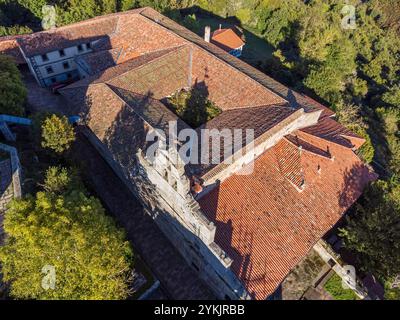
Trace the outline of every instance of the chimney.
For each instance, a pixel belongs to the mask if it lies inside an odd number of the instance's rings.
[[[211,32],[211,28],[210,26],[206,26],[205,28],[204,39],[206,42],[210,42]]]

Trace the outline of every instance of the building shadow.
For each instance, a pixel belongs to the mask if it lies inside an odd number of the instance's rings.
[[[7,27],[20,26],[27,27],[34,31],[38,31],[42,30],[41,23],[41,19],[38,17],[31,11],[27,8],[16,1],[7,1],[0,3],[0,10],[2,13],[1,22],[2,26]]]

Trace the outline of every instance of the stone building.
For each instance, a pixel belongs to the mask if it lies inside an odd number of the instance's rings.
[[[80,128],[121,179],[142,202],[145,209],[182,255],[221,299],[265,299],[271,296],[289,272],[324,234],[334,226],[360,195],[367,183],[377,177],[354,153],[365,141],[336,122],[332,111],[315,101],[288,88],[148,7],[99,17],[50,31],[2,39],[0,43],[0,50],[14,56],[20,64],[32,57],[90,43],[90,52],[73,56],[80,80],[62,89],[61,93],[70,103],[67,114],[82,114],[83,122]],[[158,133],[172,130],[171,123],[175,123],[177,135],[190,127],[166,106],[166,99],[177,91],[198,88],[221,110],[220,114],[197,129],[234,130],[253,130],[254,141],[242,140],[239,145],[231,145],[231,156],[217,155],[218,161],[207,164],[187,164],[178,152],[183,145]],[[152,159],[147,152],[153,145],[147,140],[149,136],[158,137],[158,143],[168,147],[156,149]],[[202,154],[208,147],[200,144]]]

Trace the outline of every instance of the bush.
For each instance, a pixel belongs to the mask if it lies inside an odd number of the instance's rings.
[[[194,128],[196,128],[210,120],[220,114],[222,111],[209,100],[207,98],[205,94],[198,89],[194,88],[192,90],[188,91],[183,90],[179,91],[169,98],[168,101],[173,111],[184,121],[189,125]]]
[[[48,170],[45,189],[57,190],[58,194],[51,192],[38,192],[35,197],[31,196],[25,199],[13,200],[4,217],[4,229],[7,234],[4,245],[0,249],[0,259],[4,281],[10,283],[10,296],[20,299],[126,299],[130,293],[130,272],[133,260],[132,251],[123,231],[117,227],[111,217],[107,216],[99,200],[85,195],[81,190],[71,189],[67,192],[62,193],[61,189],[66,187],[70,180],[66,169],[52,169]]]
[[[364,128],[359,125],[355,124],[356,125],[348,125],[347,127],[356,134],[361,137],[365,139],[365,142],[357,152],[357,153],[366,163],[370,163],[373,161],[375,153],[375,149],[374,148],[370,137],[365,128]]]
[[[9,57],[4,55],[0,55],[0,114],[5,114],[19,116],[23,116],[25,112],[24,108],[27,92],[19,71],[13,60]]]
[[[41,126],[42,147],[51,149],[57,153],[60,154],[68,150],[75,139],[75,135],[73,126],[69,123],[67,117],[63,116],[58,116],[54,114],[44,120]]]
[[[83,185],[76,171],[77,170],[68,170],[63,167],[52,166],[47,169],[45,177],[44,186],[44,190],[50,193],[59,194],[65,193],[74,190],[84,190]]]

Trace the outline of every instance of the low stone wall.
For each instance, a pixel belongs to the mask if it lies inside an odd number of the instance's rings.
[[[1,214],[5,212],[8,204],[14,196],[14,192],[12,178],[11,162],[9,158],[0,162],[0,239],[2,235],[1,224],[2,226],[2,219]],[[1,244],[1,239],[0,242]]]
[[[12,175],[13,192],[13,196],[16,198],[20,198],[22,196],[21,183],[21,167],[18,155],[16,148],[0,143],[0,150],[2,150],[10,154],[11,169]]]
[[[21,197],[21,168],[17,151],[15,148],[4,144],[0,144],[0,150],[2,150],[9,154],[9,158],[4,160],[0,161],[0,245],[3,244],[5,232],[4,233],[3,224],[4,214],[7,209],[8,205],[13,198],[17,198]],[[0,299],[5,299],[7,296],[7,287],[2,281],[2,276],[0,271]]]

